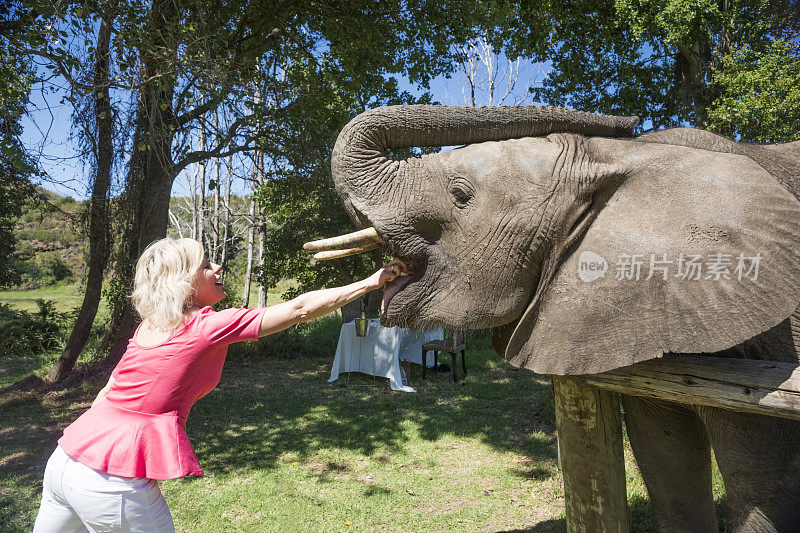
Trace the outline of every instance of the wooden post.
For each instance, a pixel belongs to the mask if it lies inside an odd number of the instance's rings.
[[[629,532],[620,410],[618,394],[587,386],[574,378],[566,376],[553,376],[553,386],[558,434],[559,454],[564,481],[567,529],[568,533],[581,532],[602,532],[625,533]]]

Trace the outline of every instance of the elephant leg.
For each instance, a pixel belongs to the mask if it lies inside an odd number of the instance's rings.
[[[627,431],[634,454],[648,491],[659,531],[666,532],[718,532],[711,481],[710,447],[705,428],[694,409],[677,403],[622,395]]]
[[[743,413],[709,407],[698,410],[705,423],[726,488],[727,506],[733,531],[783,532],[800,531],[800,422],[773,417]]]

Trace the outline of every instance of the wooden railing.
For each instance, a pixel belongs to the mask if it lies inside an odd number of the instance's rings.
[[[621,420],[618,393],[728,409],[745,412],[800,420],[800,366],[786,363],[694,356],[670,356],[662,359],[645,362],[601,374],[580,376],[553,376],[553,385],[559,441],[559,455],[564,481],[567,528],[568,532],[628,532],[628,522]]]

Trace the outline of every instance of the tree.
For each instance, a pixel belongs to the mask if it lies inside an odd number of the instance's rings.
[[[315,263],[300,248],[304,241],[351,231],[353,226],[333,190],[329,167],[330,152],[341,128],[355,115],[369,108],[382,105],[430,102],[430,94],[417,98],[401,90],[393,73],[402,73],[424,87],[433,76],[453,70],[458,53],[449,46],[452,40],[463,42],[478,32],[483,18],[482,5],[456,3],[438,8],[415,4],[404,7],[403,3],[385,2],[375,5],[355,1],[335,15],[322,9],[327,18],[319,33],[293,34],[299,50],[305,50],[280,67],[288,92],[277,94],[277,98],[291,101],[277,130],[264,135],[258,142],[263,154],[266,181],[257,193],[260,207],[271,224],[265,225],[263,266],[259,275],[262,285],[273,286],[281,279],[294,278],[299,284],[283,296],[288,297],[326,285],[350,282],[373,271],[384,259],[380,251],[332,261]],[[373,313],[379,305],[379,295],[371,294],[366,300]],[[319,40],[330,43],[329,47],[314,45]],[[265,92],[268,102],[276,92]]]
[[[16,19],[0,27],[14,33],[16,51],[43,59],[46,67],[73,87],[91,90],[91,85],[80,81],[81,60],[94,52],[94,31],[105,13],[115,9],[108,72],[110,94],[131,105],[119,107],[121,131],[129,133],[124,142],[125,175],[121,197],[114,202],[118,215],[114,228],[113,275],[107,295],[112,312],[108,332],[98,351],[102,368],[110,369],[124,350],[138,320],[128,300],[135,261],[149,243],[167,234],[170,192],[175,177],[191,165],[260,149],[281,178],[302,178],[305,191],[319,191],[324,182],[323,206],[337,224],[325,225],[325,232],[337,232],[346,221],[328,186],[326,161],[336,133],[350,117],[372,105],[409,101],[390,76],[397,73],[424,87],[429,79],[452,68],[451,40],[464,41],[472,34],[474,23],[483,16],[483,5],[459,2],[433,6],[394,0],[356,0],[345,3],[330,0],[309,4],[269,0],[236,0],[222,4],[185,0],[153,0],[149,2],[58,2],[54,0],[16,0]],[[317,269],[331,274],[299,276],[306,286],[353,276],[361,258]],[[193,134],[202,127],[206,141],[196,149]],[[310,213],[306,235],[321,218]],[[252,88],[257,83],[263,103],[254,102]],[[220,114],[219,126],[207,118],[210,113]],[[297,241],[291,256],[299,255]]]
[[[709,108],[709,128],[730,137],[753,142],[789,142],[799,138],[800,116],[800,50],[797,43],[780,40],[768,44],[761,53],[748,47],[737,48],[722,58],[721,63],[712,80],[712,90],[717,96]]]
[[[462,104],[470,106],[487,105],[523,105],[531,99],[530,89],[542,81],[537,78],[545,78],[542,65],[529,64],[521,58],[511,61],[495,48],[483,35],[463,45],[454,46],[454,50],[460,58]]]
[[[88,98],[91,115],[82,119],[89,122],[85,129],[84,137],[90,145],[90,152],[93,156],[95,173],[89,207],[88,226],[89,250],[88,269],[83,301],[64,350],[47,375],[46,380],[52,382],[62,379],[74,366],[89,337],[102,295],[102,285],[110,248],[109,193],[114,156],[114,119],[109,90],[110,83],[109,64],[112,21],[107,18],[101,18],[94,56],[93,77]]]
[[[603,2],[549,0],[538,4],[520,4],[509,12],[508,24],[494,39],[508,43],[512,54],[526,55],[537,61],[551,61],[551,72],[542,85],[533,91],[535,98],[547,103],[606,113],[637,115],[654,128],[685,124],[706,127],[711,125],[709,110],[715,107],[722,90],[732,90],[731,83],[714,81],[737,61],[730,57],[747,50],[759,57],[768,54],[773,41],[797,39],[796,0],[767,1],[763,0],[619,0]]]
[[[33,191],[29,177],[36,175],[36,166],[21,144],[19,137],[22,130],[20,119],[25,110],[31,83],[32,75],[26,64],[18,57],[11,53],[5,40],[0,37],[0,78],[3,82],[0,86],[0,285],[13,281],[13,274],[9,264],[16,246],[16,241],[13,231],[15,221],[21,214],[23,208]]]
[[[304,161],[287,158],[298,138],[317,137],[328,153],[334,141],[327,134],[338,130],[357,107],[350,104],[346,113],[334,115],[326,111],[329,96],[345,92],[362,103],[382,101],[365,89],[385,90],[384,75],[392,72],[405,73],[413,82],[426,83],[430,77],[451,68],[446,36],[470,30],[475,6],[455,3],[450,11],[440,11],[439,6],[409,5],[399,0],[376,3],[368,0],[343,3],[331,0],[310,5],[262,0],[238,1],[222,5],[193,1],[154,0],[143,15],[136,12],[128,29],[124,20],[121,34],[130,36],[132,55],[139,64],[138,104],[123,209],[120,248],[115,263],[118,296],[128,290],[135,260],[147,244],[165,235],[168,219],[169,193],[174,176],[191,163],[255,149],[255,140],[268,157],[297,169]],[[128,301],[120,296],[112,300],[112,323],[100,350],[109,352],[108,366],[113,365],[124,349],[137,321]],[[222,109],[231,117],[226,130],[207,138],[218,143],[204,150],[191,151],[187,148],[188,130],[209,112]],[[254,105],[251,89],[254,79],[260,84],[264,105]],[[192,106],[190,97],[201,93],[201,102]],[[315,150],[315,163],[323,160]]]

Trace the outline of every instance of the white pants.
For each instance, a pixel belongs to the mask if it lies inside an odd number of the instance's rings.
[[[174,532],[173,519],[156,481],[148,479],[118,477],[92,469],[69,457],[59,446],[49,458],[44,475],[42,500],[33,533],[112,532]]]

